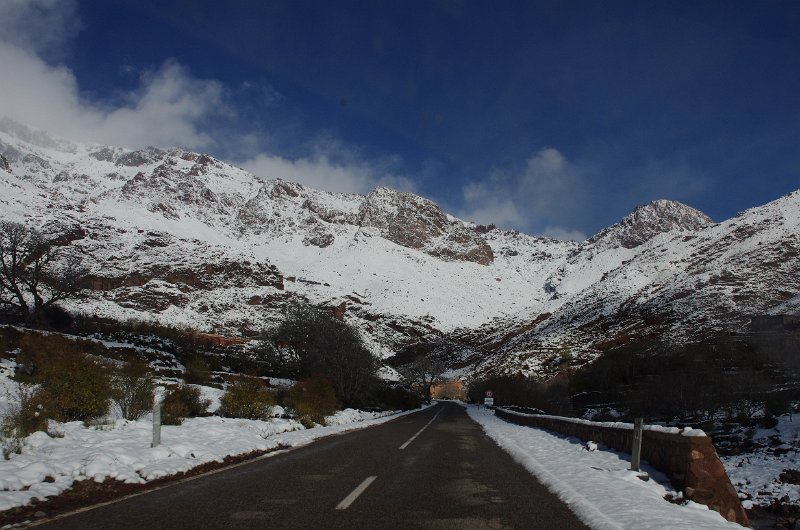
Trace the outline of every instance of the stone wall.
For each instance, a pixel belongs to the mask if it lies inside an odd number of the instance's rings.
[[[642,438],[641,459],[669,476],[674,487],[684,492],[685,497],[699,503],[704,504],[719,512],[726,519],[749,527],[749,520],[716,452],[710,436],[686,436],[680,433],[663,432],[645,427]],[[582,422],[567,418],[521,414],[496,408],[496,416],[517,424],[545,429],[565,435],[593,441],[622,452],[631,452],[633,433],[632,427],[604,425],[593,422]]]

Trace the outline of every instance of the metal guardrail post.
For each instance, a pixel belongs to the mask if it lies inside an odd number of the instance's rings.
[[[638,472],[640,469],[641,445],[642,440],[643,418],[635,418],[632,443],[631,458],[631,465],[630,469]]]
[[[153,433],[152,437],[151,448],[153,448],[159,445],[161,440],[161,403],[159,400],[155,400],[153,411]]]

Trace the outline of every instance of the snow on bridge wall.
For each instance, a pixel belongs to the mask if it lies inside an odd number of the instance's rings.
[[[676,428],[665,428],[658,426],[644,426],[641,449],[641,458],[657,469],[667,474],[676,488],[682,490],[687,498],[716,510],[727,520],[736,522],[744,526],[750,526],[748,518],[716,452],[711,439],[701,431],[693,430],[681,431]],[[632,424],[591,422],[579,419],[540,415],[528,415],[496,408],[497,416],[514,423],[548,430],[589,441],[601,443],[610,448],[623,452],[631,452],[633,433]]]

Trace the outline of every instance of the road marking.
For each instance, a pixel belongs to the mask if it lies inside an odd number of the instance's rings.
[[[399,448],[399,450],[403,450],[411,443],[434,421],[441,411],[439,411],[434,416],[427,424],[402,445]]]
[[[107,506],[176,486],[189,482],[234,469],[243,466],[286,453],[294,449],[299,449],[306,444],[289,448],[279,449],[269,452],[261,456],[226,466],[210,471],[180,479],[172,479],[164,485],[149,487],[140,491],[95,504],[78,508],[71,511],[61,513],[34,521],[26,522],[28,528],[42,525]],[[426,408],[401,413],[388,421],[395,421],[408,415],[424,411]],[[317,440],[310,440],[309,443]]]
[[[367,478],[346,497],[336,506],[335,510],[345,510],[364,492],[377,477],[378,476],[371,476]]]
[[[180,479],[173,480],[163,485],[145,489],[141,491],[130,494],[92,505],[86,506],[64,513],[57,514],[53,516],[39,520],[25,523],[29,527],[39,526],[48,523],[117,503],[172,487],[220,473],[263,460],[289,452],[290,448],[271,451],[260,456],[206,472]]]

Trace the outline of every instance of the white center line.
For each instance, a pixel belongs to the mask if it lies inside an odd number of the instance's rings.
[[[371,476],[367,478],[346,497],[336,506],[335,510],[344,510],[348,508],[369,486],[378,476]]]
[[[441,411],[439,411],[427,424],[402,445],[399,448],[399,450],[403,450],[411,443],[434,421]]]

